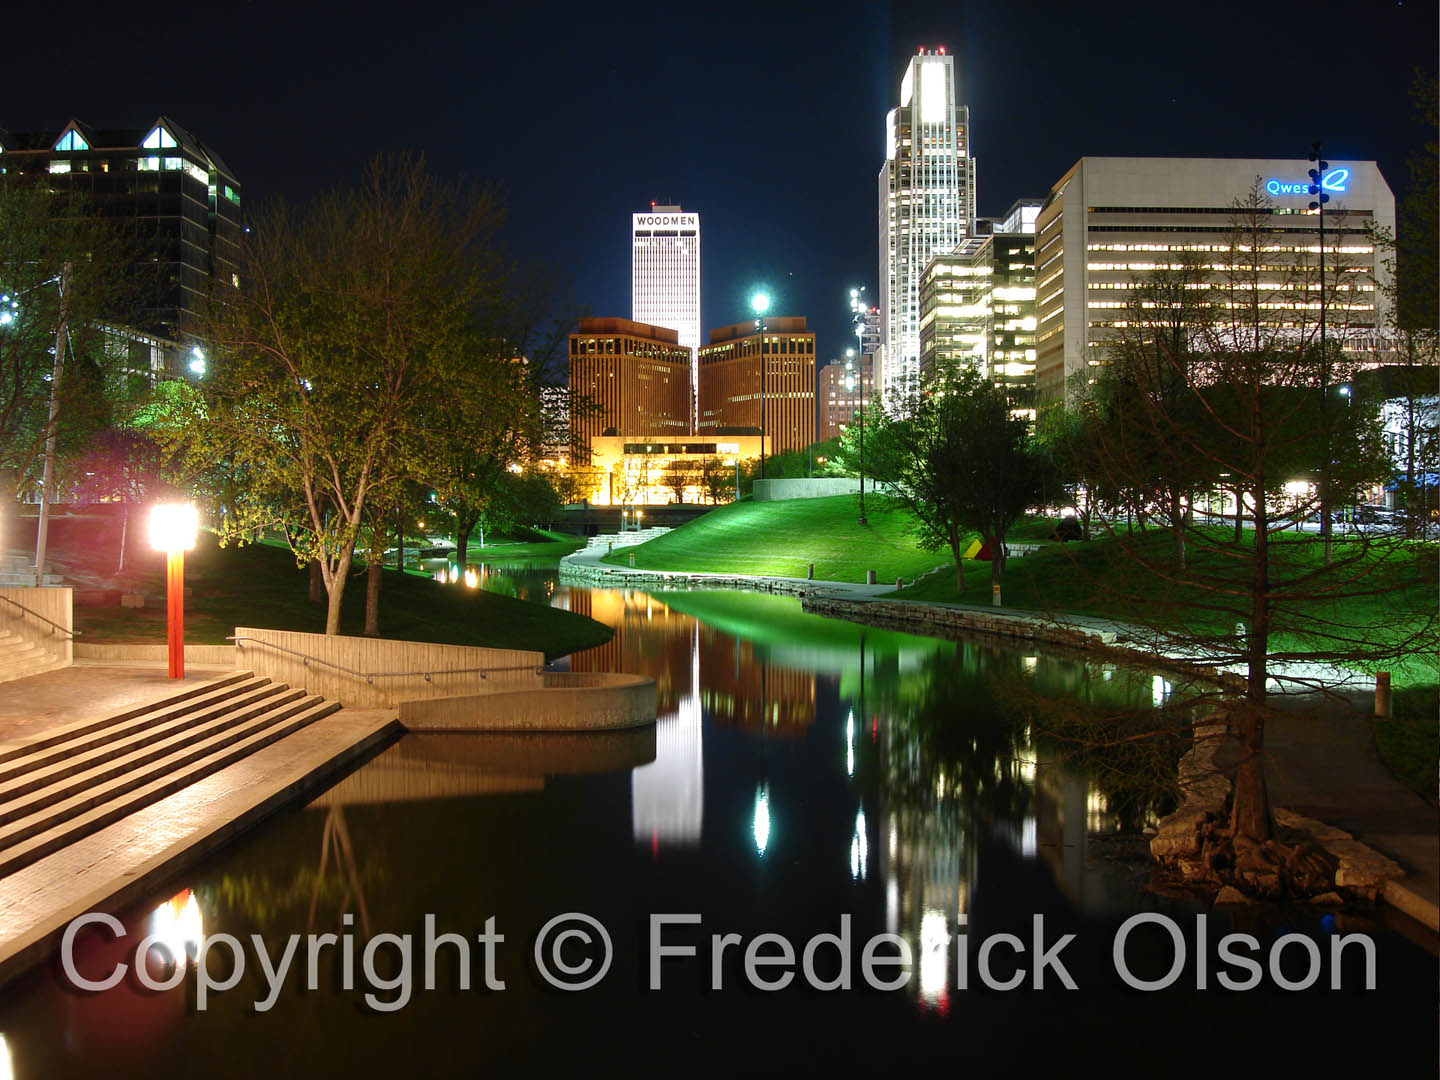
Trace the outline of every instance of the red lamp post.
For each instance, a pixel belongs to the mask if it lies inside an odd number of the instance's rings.
[[[154,549],[166,551],[167,557],[167,631],[169,677],[175,679],[184,678],[184,552],[194,548],[198,531],[198,516],[194,504],[161,504],[152,508],[149,526],[150,543]]]

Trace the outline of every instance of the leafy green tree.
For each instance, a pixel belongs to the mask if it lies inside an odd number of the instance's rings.
[[[464,360],[500,214],[493,198],[435,180],[419,158],[379,158],[367,168],[358,186],[329,193],[298,212],[279,204],[254,218],[242,255],[241,287],[222,289],[208,335],[215,351],[205,426],[197,440],[246,476],[246,486],[222,525],[226,539],[245,539],[257,524],[271,524],[279,514],[300,562],[318,562],[328,598],[326,633],[338,634],[343,596],[369,503],[420,472],[448,384]]]
[[[61,201],[42,186],[18,176],[0,173],[0,474],[5,488],[0,497],[10,501],[39,481],[48,441],[61,455],[82,450],[88,437],[111,421],[112,394],[119,382],[117,357],[107,346],[114,335],[112,327],[129,323],[134,306],[126,238],[114,225],[87,212],[84,203]],[[60,381],[55,384],[57,337],[60,345]]]
[[[1000,603],[1000,581],[1005,561],[1005,539],[1011,527],[1040,496],[1043,476],[1041,460],[1030,444],[1027,421],[1013,416],[1006,394],[976,372],[969,369],[942,377],[925,392],[915,397],[898,416],[876,416],[868,440],[875,445],[873,475],[891,487],[894,498],[907,506],[920,522],[922,543],[932,550],[949,549],[955,561],[957,590],[963,589],[963,546],[971,531],[978,532],[991,552],[991,577],[993,602]]]

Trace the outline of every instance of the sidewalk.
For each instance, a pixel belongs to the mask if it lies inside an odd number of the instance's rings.
[[[1365,705],[1332,701],[1290,701],[1266,724],[1267,778],[1272,803],[1339,827],[1404,866],[1408,876],[1387,888],[1386,899],[1432,929],[1440,929],[1440,812],[1394,778],[1377,754]],[[1412,897],[1389,895],[1396,888]],[[1418,907],[1406,899],[1421,901]]]

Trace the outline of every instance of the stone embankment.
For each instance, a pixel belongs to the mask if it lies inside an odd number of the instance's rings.
[[[1215,831],[1227,821],[1233,784],[1216,758],[1231,733],[1223,713],[1215,713],[1194,727],[1194,747],[1180,758],[1178,775],[1183,801],[1175,811],[1160,821],[1150,844],[1152,859],[1193,883],[1224,881],[1225,873],[1217,872],[1210,857]],[[1277,806],[1273,812],[1275,822],[1297,849],[1312,846],[1325,854],[1325,864],[1334,866],[1325,885],[1311,889],[1311,902],[1340,904],[1345,897],[1372,903],[1382,897],[1405,909],[1395,896],[1396,885],[1406,872],[1395,862],[1355,839],[1351,834],[1320,821]],[[1276,876],[1251,872],[1240,874],[1248,886],[1273,896],[1282,888]],[[1249,897],[1233,884],[1224,884],[1216,898],[1218,903],[1249,903]]]

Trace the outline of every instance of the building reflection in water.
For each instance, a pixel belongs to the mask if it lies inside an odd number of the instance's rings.
[[[649,844],[653,854],[668,846],[694,848],[700,845],[704,813],[703,742],[700,691],[698,624],[690,628],[689,685],[680,698],[675,712],[658,718],[656,728],[656,756],[654,762],[636,769],[632,772],[632,824],[635,842]]]

